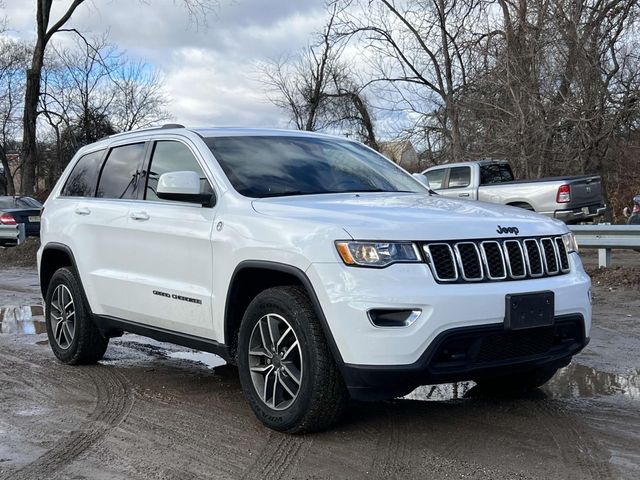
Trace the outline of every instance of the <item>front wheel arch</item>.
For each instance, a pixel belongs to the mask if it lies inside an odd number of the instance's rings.
[[[247,307],[256,296],[263,291],[276,286],[286,286],[297,285],[304,289],[320,321],[327,342],[335,362],[339,366],[343,365],[343,361],[327,322],[326,318],[312,284],[305,272],[294,266],[277,262],[256,260],[247,260],[238,264],[232,275],[227,292],[224,317],[225,343],[229,348],[233,358],[237,351],[237,338],[241,322]]]

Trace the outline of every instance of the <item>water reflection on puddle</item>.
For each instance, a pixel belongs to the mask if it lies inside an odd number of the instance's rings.
[[[205,352],[189,351],[178,351],[176,352],[168,352],[167,355],[170,358],[189,360],[201,363],[212,369],[226,364],[225,360],[218,356],[214,354]]]
[[[46,328],[43,316],[43,311],[41,306],[9,306],[0,308],[0,334],[37,334],[46,333]]]
[[[615,374],[602,372],[586,366],[574,363],[558,371],[556,375],[545,385],[541,388],[541,392],[548,398],[585,398],[603,395],[620,395],[635,400],[640,400],[640,371],[635,371],[628,374]],[[451,384],[421,386],[403,398],[412,400],[431,401],[445,401],[472,397],[476,390],[474,382],[460,382]]]

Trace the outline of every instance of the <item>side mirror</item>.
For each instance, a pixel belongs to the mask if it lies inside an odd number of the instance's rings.
[[[156,190],[156,194],[160,199],[194,203],[198,203],[204,206],[211,206],[212,194],[203,194],[200,192],[201,186],[200,177],[196,172],[190,171],[176,171],[162,174],[159,179]]]
[[[418,181],[429,189],[431,189],[427,176],[421,173],[413,173],[412,176]]]

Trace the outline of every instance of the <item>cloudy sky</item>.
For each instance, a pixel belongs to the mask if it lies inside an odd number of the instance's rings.
[[[322,0],[222,0],[219,8],[208,15],[207,26],[195,26],[180,0],[90,0],[78,8],[68,26],[89,34],[100,35],[108,31],[111,42],[131,57],[143,59],[160,70],[164,76],[166,89],[171,101],[169,108],[176,121],[192,126],[209,125],[268,126],[287,127],[286,117],[266,100],[264,89],[257,80],[256,62],[296,51],[307,44],[312,33],[321,29],[325,18]],[[12,36],[23,38],[34,38],[36,0],[0,0]],[[70,0],[55,0],[52,19],[57,19]]]

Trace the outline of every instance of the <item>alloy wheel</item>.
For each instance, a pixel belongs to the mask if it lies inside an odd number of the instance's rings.
[[[267,406],[275,410],[285,410],[294,402],[299,393],[303,375],[303,361],[301,347],[294,330],[283,316],[273,313],[264,316],[257,322],[252,331],[250,338],[248,358],[252,382],[259,397]]]
[[[75,336],[76,318],[76,314],[73,296],[66,285],[60,284],[55,289],[51,298],[50,319],[51,329],[54,338],[58,346],[62,349],[68,349],[71,345]]]

